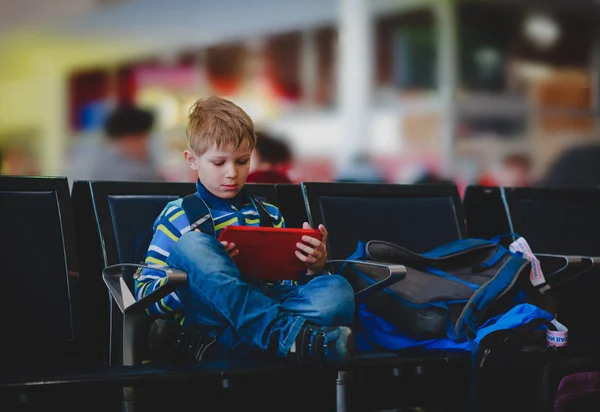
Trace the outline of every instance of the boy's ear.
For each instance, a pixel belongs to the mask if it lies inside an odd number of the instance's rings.
[[[193,170],[197,170],[199,168],[196,164],[197,157],[196,156],[193,152],[189,150],[185,150],[184,152],[184,156],[189,167]]]

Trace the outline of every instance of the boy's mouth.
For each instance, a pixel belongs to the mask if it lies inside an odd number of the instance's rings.
[[[225,190],[234,190],[238,188],[238,185],[232,184],[234,185],[222,185],[222,188]]]

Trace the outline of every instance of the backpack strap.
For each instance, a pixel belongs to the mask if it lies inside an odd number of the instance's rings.
[[[215,236],[214,223],[206,202],[194,193],[184,196],[181,206],[185,213],[190,223],[190,230],[198,229],[202,232],[211,236]]]
[[[478,250],[490,249],[498,247],[497,243],[488,240],[480,239],[462,239],[442,246],[422,254],[416,253],[391,242],[376,240],[369,241],[366,246],[366,254],[372,260],[412,265],[419,268],[427,267],[439,262],[452,259],[458,256]]]
[[[190,223],[191,230],[199,229],[203,233],[215,236],[214,223],[208,206],[204,200],[195,193],[193,193],[188,195],[184,196],[181,206],[185,213]],[[275,226],[276,220],[268,212],[262,201],[255,196],[244,191],[259,213],[260,226]]]
[[[274,227],[276,223],[275,218],[271,215],[269,213],[263,203],[263,201],[253,194],[243,191],[250,199],[256,208],[259,214],[260,226],[270,227]]]

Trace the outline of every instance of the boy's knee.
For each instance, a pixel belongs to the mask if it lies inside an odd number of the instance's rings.
[[[188,232],[182,236],[174,245],[167,260],[168,266],[184,270],[190,275],[190,272],[200,271],[208,273],[215,272],[225,272],[232,273],[239,277],[239,272],[223,246],[217,239],[212,236],[199,232]]]
[[[347,324],[351,324],[354,316],[355,307],[354,298],[354,291],[351,285],[344,277],[337,275],[324,275],[320,277],[319,281],[323,283],[323,287],[327,290],[327,299],[320,304],[321,315],[326,323],[332,325]]]
[[[338,301],[342,302],[354,302],[354,291],[351,285],[348,280],[343,277],[339,275],[326,275],[322,276],[323,280],[329,283],[329,287],[334,295],[331,297]]]

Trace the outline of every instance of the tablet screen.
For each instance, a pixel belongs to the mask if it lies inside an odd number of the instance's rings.
[[[239,251],[238,255],[233,258],[236,265],[242,274],[265,280],[296,280],[307,272],[306,264],[297,258],[295,252],[297,248],[296,243],[301,242],[304,234],[320,240],[322,236],[321,232],[315,229],[282,228],[239,226],[229,226],[223,229],[219,237],[219,241],[233,242]]]

